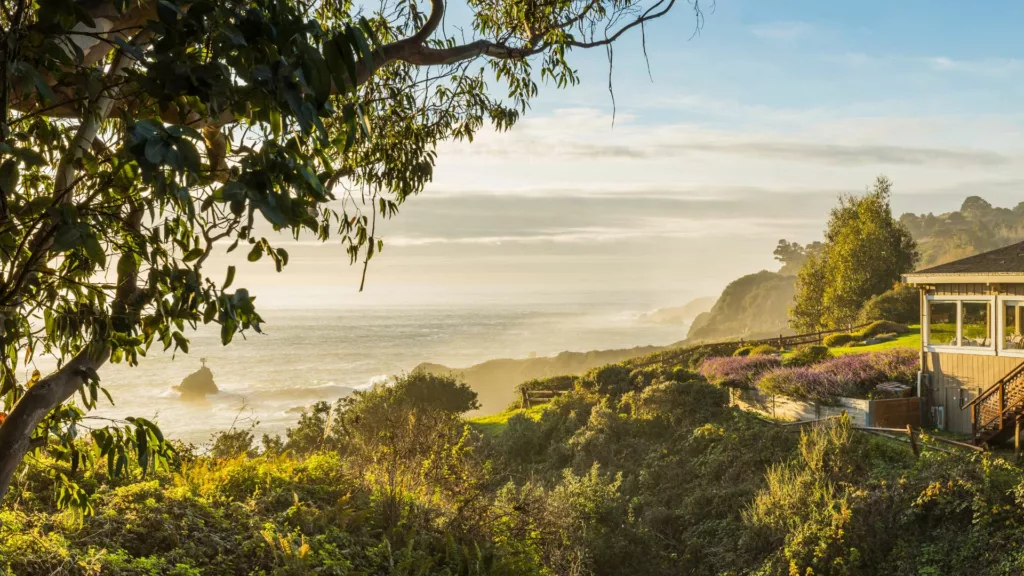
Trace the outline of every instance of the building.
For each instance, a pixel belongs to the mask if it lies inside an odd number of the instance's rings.
[[[934,425],[956,432],[972,434],[977,443],[993,443],[1012,438],[1020,425],[1019,416],[1024,418],[1024,333],[1021,328],[1024,311],[1024,242],[908,274],[904,281],[921,289],[922,376],[920,390]]]

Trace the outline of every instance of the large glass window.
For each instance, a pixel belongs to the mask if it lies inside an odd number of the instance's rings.
[[[929,301],[928,344],[935,346],[957,346],[957,302]]]
[[[962,305],[962,333],[961,346],[970,347],[992,347],[991,312],[991,302],[974,302],[964,301]]]
[[[1003,349],[1008,350],[1024,350],[1024,334],[1022,334],[1022,316],[1024,316],[1024,302],[1004,302],[1003,327]]]

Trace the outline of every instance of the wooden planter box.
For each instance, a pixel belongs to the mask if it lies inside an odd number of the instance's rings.
[[[850,398],[840,398],[838,405],[827,405],[803,401],[784,396],[766,394],[757,389],[750,390],[740,389],[731,392],[732,403],[744,410],[756,412],[771,418],[788,421],[805,421],[816,420],[847,413],[851,419],[851,423],[857,426],[865,426],[901,428],[909,424],[918,428],[921,423],[921,398],[903,398],[876,400],[870,400]]]

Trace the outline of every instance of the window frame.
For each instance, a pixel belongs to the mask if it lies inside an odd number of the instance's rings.
[[[1005,344],[1006,312],[1006,304],[1011,303],[1016,303],[1024,308],[1024,296],[1008,295],[998,297],[998,319],[997,332],[998,354],[1013,357],[1024,357],[1024,349],[1008,349],[1004,348]]]
[[[1002,352],[1001,327],[1003,313],[999,304],[1000,300],[994,295],[941,295],[927,294],[925,301],[925,306],[921,331],[923,349],[929,352],[986,355],[997,355]],[[988,347],[968,346],[963,346],[963,302],[989,303],[990,325],[989,339],[991,343]],[[956,303],[956,345],[931,345],[930,340],[930,315],[932,302]],[[1012,352],[1020,352],[1024,357],[1024,350]],[[1024,302],[1024,297],[1019,300]]]

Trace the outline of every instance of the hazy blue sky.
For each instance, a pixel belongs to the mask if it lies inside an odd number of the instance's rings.
[[[882,172],[895,180],[895,211],[942,212],[957,208],[966,195],[979,194],[997,205],[1012,206],[1024,200],[1022,47],[1018,27],[1024,19],[1024,3],[929,1],[801,1],[723,0],[705,7],[705,29],[691,40],[693,17],[684,1],[672,16],[647,28],[652,83],[642,56],[639,33],[616,45],[613,74],[618,117],[613,128],[605,52],[574,53],[584,83],[567,91],[545,88],[528,116],[510,134],[483,133],[474,144],[442,145],[434,183],[383,227],[386,249],[371,267],[367,293],[357,296],[358,274],[337,247],[294,246],[291,272],[275,276],[264,263],[246,266],[240,276],[270,304],[299,300],[326,304],[429,301],[445,296],[523,298],[536,294],[627,290],[664,292],[666,302],[716,292],[737,275],[773,266],[771,252],[779,237],[806,242],[817,238],[838,193],[860,191]]]

